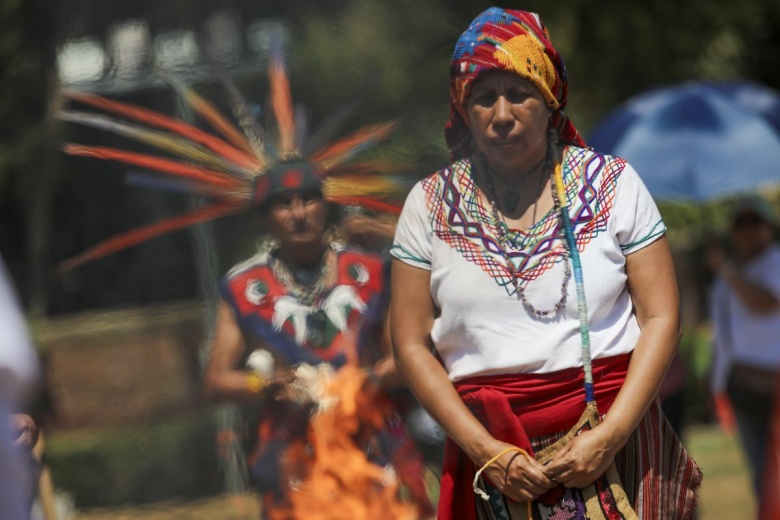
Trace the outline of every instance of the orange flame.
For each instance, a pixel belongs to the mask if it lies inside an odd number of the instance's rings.
[[[383,520],[413,520],[419,518],[417,506],[398,499],[399,485],[394,475],[369,460],[361,446],[363,440],[383,427],[391,411],[389,404],[367,380],[367,372],[354,366],[345,366],[338,371],[326,388],[323,402],[331,404],[312,418],[308,441],[313,448],[310,453],[300,445],[288,452],[284,465],[288,475],[294,475],[302,465],[302,459],[307,459],[305,464],[308,468],[300,484],[289,492],[290,507],[269,512],[269,519],[276,520],[305,519],[310,520],[349,520],[360,519]]]

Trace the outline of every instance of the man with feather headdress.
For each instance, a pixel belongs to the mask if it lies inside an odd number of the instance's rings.
[[[315,506],[291,500],[292,484],[304,486],[312,467],[326,459],[311,450],[328,444],[312,428],[310,419],[328,407],[338,413],[347,438],[357,448],[364,472],[362,492],[391,518],[412,518],[400,510],[431,513],[421,476],[423,469],[383,388],[399,383],[383,336],[386,296],[382,258],[326,239],[328,204],[356,206],[375,212],[398,213],[405,188],[381,163],[353,163],[354,155],[387,136],[395,123],[369,125],[342,139],[316,149],[296,141],[295,119],[284,62],[276,51],[269,62],[270,103],[276,124],[272,132],[255,123],[247,104],[225,73],[215,66],[217,76],[227,88],[240,130],[204,98],[172,77],[164,76],[195,112],[220,134],[216,135],[160,113],[89,94],[65,92],[69,100],[103,113],[68,110],[59,115],[63,120],[109,131],[164,151],[165,156],[102,147],[68,144],[65,153],[121,162],[153,171],[142,182],[159,188],[171,187],[210,198],[211,202],[182,215],[113,237],[60,265],[64,271],[177,229],[244,211],[258,214],[276,244],[273,248],[234,267],[221,282],[216,331],[205,377],[206,391],[212,398],[254,403],[259,411],[258,442],[250,458],[250,468],[261,493],[266,518],[301,518],[299,511]],[[375,469],[392,464],[417,505],[404,509],[393,497],[395,487]],[[339,394],[323,398],[332,380],[345,389],[349,402],[363,405],[332,407]],[[373,453],[371,460],[363,454],[367,448]],[[356,461],[355,449],[347,456]]]

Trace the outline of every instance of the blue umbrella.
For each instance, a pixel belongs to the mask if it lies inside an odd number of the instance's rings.
[[[624,158],[635,168],[655,198],[665,200],[673,199],[703,202],[758,190],[780,184],[780,94],[766,88],[748,83],[719,83],[691,82],[676,86],[650,91],[627,101],[605,119],[585,142],[598,151]]]

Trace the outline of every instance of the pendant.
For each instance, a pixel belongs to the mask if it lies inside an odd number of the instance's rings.
[[[519,194],[515,191],[511,190],[505,192],[503,199],[505,210],[510,213],[515,211],[519,202]]]

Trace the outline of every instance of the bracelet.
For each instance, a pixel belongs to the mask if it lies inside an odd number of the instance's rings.
[[[526,456],[528,456],[526,451],[518,447],[511,447],[502,451],[487,462],[476,472],[473,482],[473,489],[474,493],[481,497],[483,500],[488,501],[490,497],[476,485],[481,474],[481,473],[502,456],[511,452],[518,452]]]
[[[244,388],[249,392],[253,394],[260,394],[264,387],[268,385],[268,380],[263,378],[256,373],[252,372],[247,374],[245,378],[244,384]]]
[[[485,501],[491,500],[488,494],[477,486],[478,480],[482,472],[486,469],[503,455],[512,452],[516,452],[528,457],[529,457],[528,453],[520,447],[511,447],[502,451],[488,461],[476,472],[472,486],[474,493],[476,494]],[[527,501],[527,519],[532,520],[532,506],[531,501]]]

